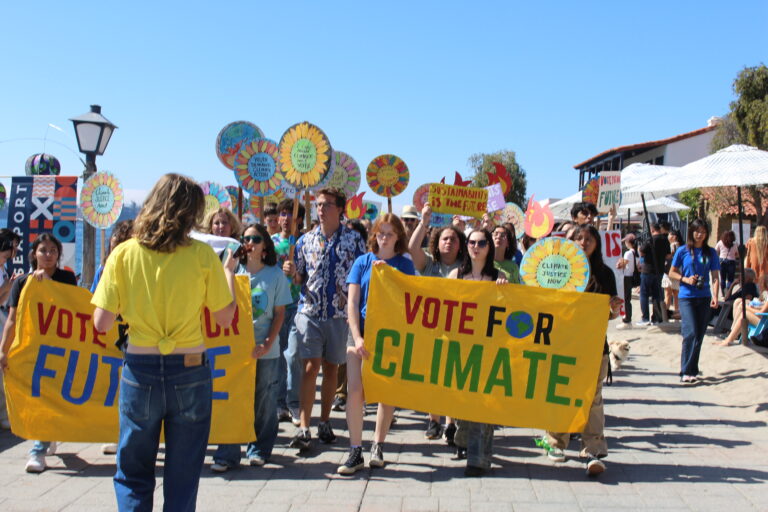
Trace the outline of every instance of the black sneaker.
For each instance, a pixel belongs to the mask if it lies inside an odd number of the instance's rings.
[[[455,423],[448,423],[444,431],[444,435],[448,446],[455,446],[454,440],[455,434],[457,430],[457,427]]]
[[[308,450],[310,447],[311,435],[309,430],[305,431],[299,429],[296,434],[291,441],[289,445],[290,448],[296,448],[301,451]]]
[[[428,427],[425,433],[425,438],[430,439],[440,439],[442,432],[442,428],[440,424],[436,421],[430,420],[428,424]]]
[[[385,463],[383,456],[382,444],[373,442],[371,449],[370,460],[369,464],[373,469],[374,467],[379,468],[384,467]]]
[[[364,468],[364,460],[362,456],[362,447],[351,447],[347,461],[342,465],[337,468],[337,473],[343,475],[353,475],[356,471]]]
[[[336,396],[334,399],[332,406],[332,410],[337,411],[345,411],[346,407],[346,400],[344,397],[340,396]]]
[[[467,448],[457,447],[456,448],[456,459],[461,460],[463,460],[467,458]]]
[[[326,421],[327,422],[321,422],[318,426],[318,438],[322,443],[329,444],[336,442],[336,437],[331,428],[330,422]]]

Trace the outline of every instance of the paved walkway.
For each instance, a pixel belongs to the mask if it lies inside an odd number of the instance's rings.
[[[464,512],[634,510],[768,510],[768,428],[744,409],[727,405],[727,399],[705,384],[694,388],[681,388],[674,371],[655,359],[642,355],[642,338],[632,342],[634,355],[605,390],[609,447],[608,470],[596,481],[585,477],[583,466],[574,459],[560,465],[551,464],[531,442],[536,433],[529,429],[502,428],[497,430],[494,466],[490,475],[476,480],[463,477],[464,461],[455,461],[443,441],[426,441],[423,437],[424,415],[402,410],[384,451],[388,467],[373,471],[367,469],[348,479],[337,476],[334,469],[345,459],[347,444],[343,413],[333,413],[332,423],[339,438],[338,444],[317,449],[307,458],[298,458],[294,450],[286,448],[294,427],[283,422],[273,462],[262,468],[244,468],[219,476],[204,468],[198,502],[198,510],[322,512],[371,511],[395,512],[420,511]],[[57,456],[47,458],[51,469],[40,475],[25,475],[23,468],[30,443],[3,431],[0,435],[0,511],[114,510],[115,506],[111,477],[114,472],[113,457],[101,455],[98,444],[63,443]],[[665,336],[669,334],[631,331],[632,335],[611,333],[622,337]],[[372,430],[374,414],[365,417],[368,436]],[[156,503],[161,503],[162,481],[158,480]],[[575,456],[575,441],[567,455]]]

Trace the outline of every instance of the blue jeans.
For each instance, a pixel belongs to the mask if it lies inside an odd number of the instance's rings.
[[[736,265],[736,260],[724,259],[720,259],[720,284],[724,297],[728,288],[733,282],[735,277]]]
[[[277,437],[278,429],[278,421],[275,413],[277,401],[278,379],[280,357],[269,359],[259,359],[257,363],[256,380],[256,388],[254,406],[255,418],[254,425],[257,441],[248,444],[246,453],[248,457],[257,456],[265,460],[269,460]],[[218,446],[213,458],[216,463],[234,467],[239,465],[241,453],[239,444],[224,444]]]
[[[164,511],[195,511],[199,479],[206,451],[211,419],[212,382],[210,368],[206,357],[202,353],[202,364],[189,358],[185,367],[185,355],[139,355],[126,353],[120,382],[119,411],[120,430],[117,457],[117,471],[113,479],[119,511],[152,511],[155,486],[155,468],[161,428],[164,427],[165,444],[164,489]]]
[[[711,314],[710,297],[702,298],[679,298],[681,321],[681,332],[683,337],[681,357],[681,368],[680,375],[695,376],[699,374],[698,363],[703,340]]]
[[[45,456],[47,451],[50,446],[51,442],[47,441],[43,441],[35,440],[33,446],[29,452],[29,456],[36,455],[40,455]]]
[[[489,424],[480,423],[461,420],[462,428],[467,426],[467,465],[478,467],[488,470],[491,466],[491,462],[493,453],[492,448],[493,440],[494,426]]]
[[[302,372],[301,366],[301,362],[297,355],[297,348],[295,344],[289,347],[290,332],[294,322],[294,318],[297,310],[295,306],[290,308],[286,307],[284,321],[280,331],[280,348],[281,356],[279,357],[280,363],[278,379],[277,402],[277,407],[281,408],[289,408],[292,410],[298,410],[299,406],[299,390]]]
[[[650,321],[651,317],[649,309],[649,303],[659,303],[661,300],[661,277],[655,274],[641,273],[640,301],[642,318],[644,322]],[[661,318],[657,318],[656,321],[661,321]]]

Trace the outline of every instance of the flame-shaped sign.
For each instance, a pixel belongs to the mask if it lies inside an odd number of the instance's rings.
[[[365,208],[363,202],[363,197],[366,192],[362,192],[353,196],[347,201],[345,209],[345,214],[348,219],[352,220],[361,218],[365,212]]]
[[[552,230],[554,226],[554,216],[548,204],[543,205],[535,200],[531,195],[525,215],[525,231],[528,236],[537,239],[547,236]]]

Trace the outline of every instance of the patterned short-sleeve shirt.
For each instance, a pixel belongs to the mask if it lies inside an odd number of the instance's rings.
[[[360,234],[341,224],[339,228],[329,239],[324,236],[320,226],[300,237],[296,244],[295,261],[297,271],[302,278],[302,285],[298,311],[321,320],[333,318],[347,318],[346,308],[348,287],[346,279],[356,258],[365,253],[365,244]]]

